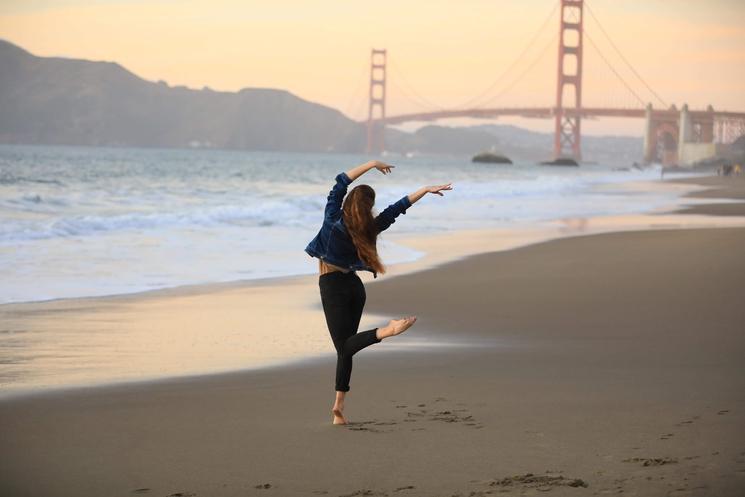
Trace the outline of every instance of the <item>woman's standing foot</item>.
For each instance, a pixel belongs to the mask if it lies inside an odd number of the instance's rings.
[[[413,325],[416,322],[417,316],[409,316],[404,318],[391,320],[388,325],[377,329],[376,334],[377,339],[381,339],[397,335],[402,333]]]
[[[347,422],[343,415],[342,410],[336,407],[332,409],[333,419],[333,425],[347,424]]]
[[[347,424],[347,422],[343,415],[344,401],[347,392],[340,391],[336,391],[336,398],[334,404],[332,408],[333,420],[333,424]]]

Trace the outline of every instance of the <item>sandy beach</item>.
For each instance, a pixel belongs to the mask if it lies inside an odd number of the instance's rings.
[[[714,176],[703,178],[690,178],[673,180],[680,184],[699,185],[708,187],[706,190],[688,193],[686,197],[701,199],[712,199],[723,198],[739,200],[740,201],[745,200],[745,176],[740,175],[731,177],[718,176]],[[680,210],[681,213],[726,216],[745,216],[745,203],[741,203],[713,204],[707,204],[692,206],[688,208]]]
[[[348,426],[331,426],[334,354],[243,371],[95,387],[54,390],[0,399],[0,494],[4,496],[368,496],[599,495],[652,496],[740,496],[745,494],[745,258],[745,227],[675,229],[675,217],[703,222],[726,213],[725,224],[745,215],[745,204],[710,203],[684,209],[678,214],[660,214],[658,230],[635,230],[632,218],[617,232],[585,234],[586,224],[566,223],[564,238],[503,250],[467,255],[455,260],[365,280],[368,298],[361,329],[381,324],[381,316],[417,314],[419,322],[403,336],[412,346],[396,346],[394,337],[356,356],[347,408]],[[120,297],[2,306],[5,329],[44,328],[94,315],[97,323],[115,322],[135,313],[134,326],[167,312],[176,322],[173,328],[197,321],[222,326],[251,321],[250,333],[271,333],[271,319],[289,319],[275,308],[265,316],[272,294],[257,295],[250,303],[241,303],[250,290],[235,284]],[[692,180],[666,179],[665,183],[706,185],[713,190],[688,194],[694,199],[745,198],[744,179],[711,177]],[[284,307],[311,330],[324,326],[319,301],[311,308]],[[298,340],[328,339],[300,329]],[[276,283],[279,294],[288,291],[285,281]],[[291,297],[309,291],[299,283]],[[131,307],[125,317],[119,302]]]

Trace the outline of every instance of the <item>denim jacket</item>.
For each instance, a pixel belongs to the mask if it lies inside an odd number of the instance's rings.
[[[342,202],[347,192],[348,186],[352,181],[345,172],[341,172],[335,178],[336,182],[329,193],[326,204],[323,224],[318,233],[305,248],[305,252],[330,264],[351,270],[364,270],[372,272],[377,279],[377,272],[365,264],[359,257],[355,246],[345,227],[342,214]],[[375,219],[378,233],[384,231],[394,223],[397,216],[405,213],[406,209],[412,206],[408,196],[404,196],[383,210]]]

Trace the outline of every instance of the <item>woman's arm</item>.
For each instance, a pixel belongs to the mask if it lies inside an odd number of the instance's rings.
[[[452,190],[452,183],[442,185],[428,186],[423,187],[412,193],[408,195],[409,200],[411,204],[413,204],[420,199],[427,193],[431,193],[443,196],[442,190]]]
[[[390,205],[379,214],[375,219],[376,226],[379,233],[389,228],[394,223],[396,218],[401,214],[405,214],[407,209],[415,202],[424,196],[427,192],[443,196],[442,190],[452,190],[452,182],[445,185],[431,186],[423,187],[411,194],[407,195]]]
[[[346,173],[352,182],[353,181],[363,174],[370,170],[374,168],[379,170],[385,174],[390,173],[391,169],[395,167],[376,160],[372,160],[347,171]]]
[[[343,200],[347,192],[348,186],[352,181],[372,168],[376,168],[385,174],[391,172],[391,168],[396,167],[374,160],[365,163],[346,172],[339,173],[335,179],[335,183],[328,195],[325,210],[325,219],[332,221],[340,217]]]

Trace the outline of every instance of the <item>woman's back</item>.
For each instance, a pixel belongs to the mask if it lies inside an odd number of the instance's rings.
[[[372,272],[376,278],[378,273],[362,260],[349,232],[345,225],[342,210],[342,206],[348,187],[352,180],[345,172],[341,172],[335,177],[336,182],[329,192],[324,213],[324,221],[317,235],[310,241],[304,250],[312,257],[316,257],[323,262],[347,271],[364,270]],[[390,205],[374,218],[375,229],[378,234],[395,222],[396,217],[401,214],[405,214],[407,208],[411,206],[411,202],[407,195]],[[323,275],[322,266],[318,266]]]

